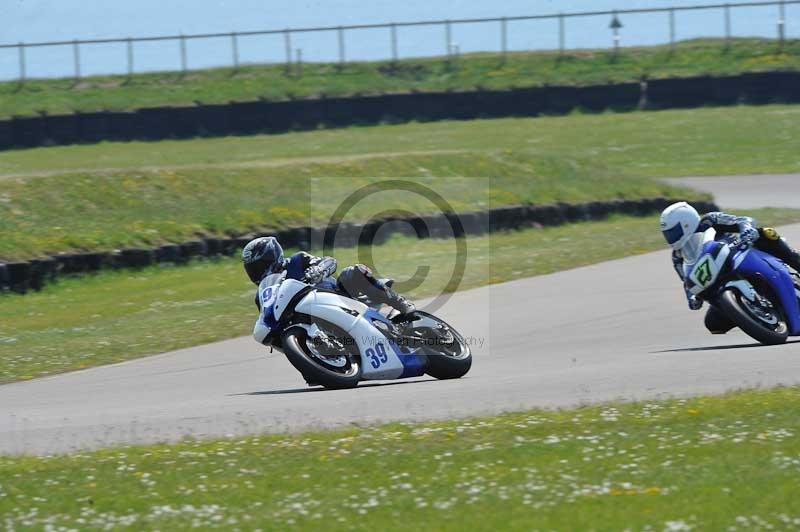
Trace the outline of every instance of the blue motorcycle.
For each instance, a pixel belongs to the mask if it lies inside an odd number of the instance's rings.
[[[790,270],[784,262],[754,247],[743,246],[737,238],[719,239],[708,238],[703,244],[697,259],[690,264],[686,263],[686,289],[712,306],[706,319],[707,326],[712,313],[716,315],[714,319],[717,323],[715,332],[723,333],[736,326],[762,344],[773,345],[785,343],[789,336],[800,336],[800,276]],[[720,320],[728,320],[727,326],[718,324]]]

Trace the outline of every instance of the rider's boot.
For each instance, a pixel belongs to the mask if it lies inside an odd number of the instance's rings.
[[[415,306],[409,301],[395,292],[392,288],[393,281],[389,279],[377,279],[369,268],[362,263],[343,269],[338,279],[338,287],[344,293],[357,298],[364,296],[370,303],[378,305],[386,304],[397,310],[403,316],[407,316],[415,310]]]
[[[392,287],[393,281],[385,279],[373,279],[374,283],[382,292],[379,303],[384,303],[390,306],[399,312],[403,316],[407,316],[414,312],[416,309],[415,305],[404,297],[393,290]]]
[[[781,237],[775,229],[771,228],[759,228],[760,239],[756,242],[756,247],[771,254],[784,262],[796,271],[800,272],[800,254],[788,244],[785,238]]]
[[[406,298],[390,289],[387,289],[387,304],[397,310],[403,316],[407,316],[413,313],[416,309],[414,304]]]
[[[796,271],[800,273],[800,253],[791,247],[785,239],[786,238],[780,238],[775,244],[777,252],[776,256],[787,264]]]

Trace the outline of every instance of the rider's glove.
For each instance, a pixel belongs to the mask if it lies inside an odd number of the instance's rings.
[[[324,279],[325,275],[325,271],[317,267],[313,266],[306,269],[304,273],[304,279],[310,284],[316,284],[320,282]]]
[[[735,237],[728,242],[729,247],[733,250],[743,250],[749,247],[751,244],[750,242],[744,241],[739,237]]]
[[[739,239],[742,246],[747,246],[751,245],[759,238],[759,234],[757,229],[753,227],[749,227],[742,231]]]
[[[703,301],[695,296],[693,295],[688,297],[688,305],[690,310],[696,311],[701,309],[703,305]]]

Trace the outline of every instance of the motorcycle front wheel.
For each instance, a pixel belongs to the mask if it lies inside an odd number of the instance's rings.
[[[304,377],[309,384],[317,384],[330,389],[344,389],[356,387],[361,379],[362,371],[359,354],[353,354],[351,349],[344,344],[338,348],[323,344],[310,338],[306,330],[300,327],[292,327],[283,333],[282,338],[283,351],[290,362]]]
[[[779,305],[767,298],[760,296],[768,301],[770,306],[766,307],[749,301],[736,290],[725,290],[720,296],[717,303],[718,307],[741,329],[747,334],[756,340],[767,345],[779,345],[785,343],[788,337],[788,328],[785,317]]]
[[[471,368],[472,362],[471,351],[464,338],[447,323],[433,315],[420,311],[416,311],[408,326],[409,330],[406,334],[415,340],[411,343],[420,345],[427,358],[426,374],[441,380],[462,378]]]

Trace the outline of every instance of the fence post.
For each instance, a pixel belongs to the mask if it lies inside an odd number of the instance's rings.
[[[73,46],[74,68],[74,72],[75,80],[79,80],[81,77],[81,68],[80,51],[79,44],[77,40],[73,40]]]
[[[232,57],[235,71],[238,71],[240,63],[239,59],[238,36],[238,32],[231,33]]]
[[[302,76],[302,65],[303,67],[302,58],[302,49],[298,48],[297,50],[296,48],[296,74],[298,77]]]
[[[725,28],[725,47],[727,51],[730,48],[731,42],[731,22],[730,5],[726,3],[724,8]]]
[[[501,51],[503,62],[505,62],[507,53],[507,20],[504,16],[500,21],[501,27]]]
[[[131,38],[129,37],[126,42],[127,54],[127,65],[128,77],[132,76],[134,69],[134,55],[133,42]]]
[[[287,28],[284,32],[284,39],[286,59],[286,73],[287,75],[291,74],[292,68],[292,58],[291,37],[291,33]]]
[[[344,31],[341,25],[337,30],[338,41],[339,55],[339,60],[340,66],[344,66],[346,59],[346,53],[345,44]]]
[[[445,49],[448,59],[450,55],[450,49],[452,40],[451,29],[451,23],[448,19],[445,22],[445,39],[446,43]]]
[[[26,79],[26,68],[25,45],[21,41],[18,45],[19,70],[19,81],[23,83]]]
[[[676,31],[675,10],[670,8],[669,13],[670,39],[670,49],[671,53],[675,53],[676,41]]]
[[[563,14],[564,13],[560,13],[558,18],[559,22],[559,52],[563,57],[565,50],[565,18]]]
[[[392,23],[390,27],[390,33],[392,56],[392,61],[396,63],[399,59],[398,46],[397,29],[396,24]]]
[[[785,40],[785,32],[786,21],[785,4],[785,0],[781,0],[779,6],[778,35],[779,33],[779,48],[781,52],[784,50]]]
[[[186,38],[182,33],[179,38],[181,59],[181,66],[182,72],[184,75],[187,71],[188,63],[187,57]]]

